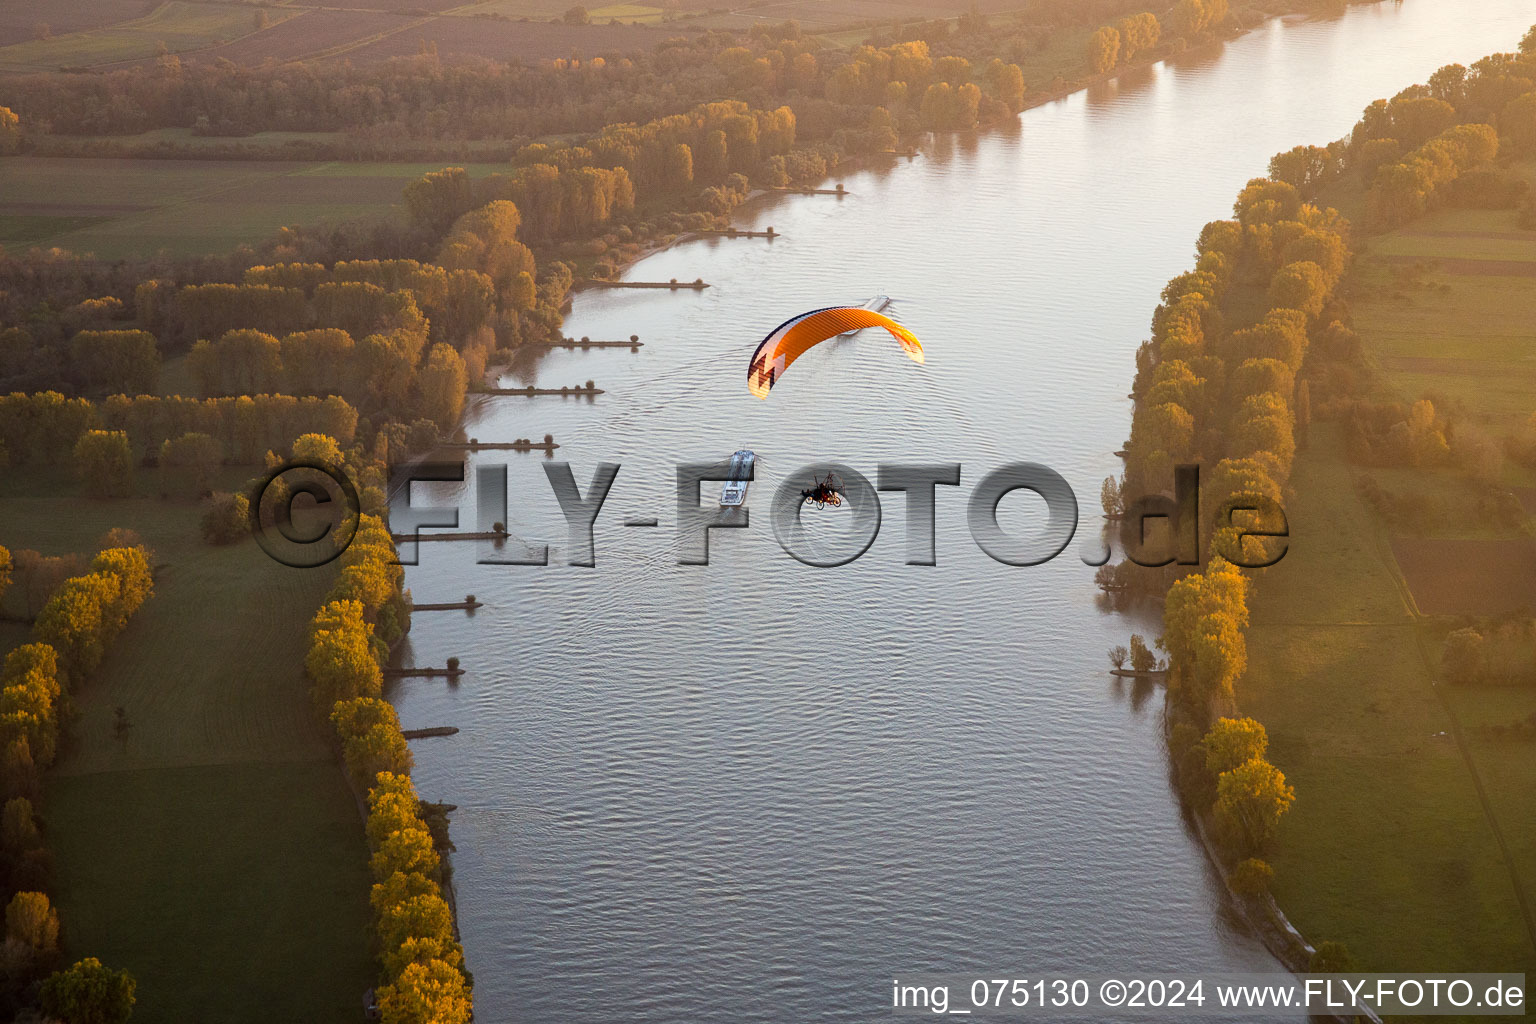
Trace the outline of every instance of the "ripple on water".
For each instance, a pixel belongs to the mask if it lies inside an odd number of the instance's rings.
[[[856,1021],[880,1012],[895,971],[1272,970],[1274,961],[1232,927],[1169,791],[1156,692],[1107,677],[1104,649],[1156,621],[1101,613],[1076,543],[1051,566],[1012,570],[978,553],[964,526],[964,499],[984,471],[1020,457],[1052,464],[1077,488],[1087,528],[1127,428],[1133,355],[1163,282],[1189,265],[1195,234],[1278,149],[1342,136],[1367,102],[1423,78],[1439,64],[1513,46],[1529,21],[1528,0],[1361,6],[1339,21],[1269,26],[1224,47],[1025,113],[1018,132],[937,140],[916,160],[845,177],[850,198],[776,197],[745,212],[741,224],[783,232],[772,244],[718,239],[675,247],[632,269],[634,278],[711,281],[704,293],[602,292],[580,295],[566,331],[601,339],[641,334],[645,348],[557,352],[510,375],[518,384],[596,381],[609,392],[597,400],[477,400],[467,431],[485,440],[554,433],[583,486],[599,459],[623,464],[599,532],[597,569],[476,566],[474,545],[426,545],[407,582],[423,601],[473,591],[489,604],[473,617],[420,616],[408,655],[425,664],[460,654],[469,672],[460,686],[409,680],[392,691],[407,725],[459,725],[457,737],[417,744],[417,780],[425,796],[452,801],[461,922],[481,1019],[496,1021]],[[802,567],[779,552],[765,518],[773,486],[797,465],[831,457],[872,475],[879,460],[962,461],[963,487],[938,489],[938,566],[901,565],[905,509],[888,494],[881,537],[863,560],[834,571]],[[873,338],[824,346],[798,364],[766,403],[746,395],[744,364],[761,335],[795,310],[887,292],[930,353],[919,368]],[[716,532],[710,568],[676,566],[671,530],[675,462],[720,458],[746,445],[763,455],[750,530]],[[563,555],[566,533],[536,458],[510,457],[511,528]],[[611,524],[626,515],[659,515],[662,529],[622,530]],[[473,512],[472,484],[428,492]],[[1009,498],[1004,513],[1023,525],[1036,513]]]

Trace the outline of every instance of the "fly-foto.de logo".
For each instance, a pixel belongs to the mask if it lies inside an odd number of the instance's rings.
[[[959,488],[963,473],[959,462],[878,463],[872,478],[843,462],[812,462],[783,476],[767,501],[768,524],[783,553],[805,565],[828,568],[854,563],[877,543],[882,523],[882,493],[905,504],[904,563],[916,567],[937,565],[936,534],[941,488]],[[1091,567],[1110,562],[1115,540],[1127,561],[1140,566],[1199,565],[1208,539],[1214,552],[1239,567],[1256,568],[1276,564],[1288,550],[1289,527],[1283,508],[1268,496],[1247,493],[1225,497],[1216,507],[1202,510],[1198,465],[1176,466],[1172,491],[1127,497],[1105,528],[1086,538],[1078,558]],[[978,547],[998,563],[1033,567],[1053,560],[1065,551],[1080,530],[1080,503],[1064,476],[1041,463],[1014,462],[985,471],[965,499],[965,524]],[[481,541],[480,564],[543,566],[551,563],[549,542],[520,535],[509,515],[506,465],[476,465],[475,529],[462,533],[459,507],[413,503],[413,483],[464,483],[466,467],[462,462],[419,463],[393,471],[389,516],[402,564],[417,564],[419,544],[426,540]],[[251,526],[267,552],[287,565],[323,565],[344,550],[356,528],[357,491],[342,471],[308,463],[277,468],[251,500]],[[741,451],[729,461],[676,465],[673,527],[679,565],[708,566],[713,531],[751,529],[753,522],[747,492],[757,477],[757,458]],[[599,520],[623,528],[659,528],[661,517],[601,517],[622,470],[618,463],[598,462],[584,487],[568,462],[545,462],[542,467],[566,526],[564,564],[595,568]],[[1005,530],[997,514],[1004,497],[1022,489],[1044,502],[1044,520],[1030,530]],[[839,515],[836,530],[818,529],[813,517]],[[299,483],[289,482],[293,470],[302,471]]]

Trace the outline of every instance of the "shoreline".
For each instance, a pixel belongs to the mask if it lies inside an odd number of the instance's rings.
[[[862,172],[877,160],[914,159],[923,152],[922,144],[939,135],[978,135],[994,131],[1022,128],[1020,119],[1031,110],[1056,102],[1131,73],[1153,68],[1179,57],[1212,51],[1262,28],[1275,20],[1301,22],[1313,20],[1317,15],[1303,8],[1265,13],[1252,25],[1239,24],[1220,36],[1173,52],[1161,53],[1114,68],[1110,71],[1065,83],[1053,89],[1025,92],[1022,109],[1008,120],[998,121],[962,130],[923,130],[915,137],[898,142],[908,147],[851,157],[828,169],[828,174],[805,187],[817,187],[841,174]],[[637,264],[650,257],[688,242],[700,241],[709,236],[694,228],[644,242],[638,251],[615,262],[609,280],[619,280]],[[738,204],[720,218],[727,228],[735,227],[738,213],[767,197],[804,195],[798,192],[753,186]],[[590,288],[587,284],[579,284],[572,288],[566,304],[567,311],[575,295]],[[1356,0],[1352,6],[1375,6],[1386,0]]]
[[[1209,829],[1209,812],[1201,812],[1191,804],[1169,759],[1169,784],[1206,860],[1222,882],[1225,900],[1241,917],[1251,932],[1287,971],[1297,976],[1309,973],[1310,959],[1317,949],[1289,919],[1272,894],[1266,893],[1260,898],[1245,898],[1232,889],[1229,869],[1223,860]],[[1374,1009],[1366,1007],[1347,1015],[1317,1015],[1308,1019],[1334,1022],[1338,1024],[1353,1024],[1362,1017],[1374,1024],[1384,1024]],[[1171,735],[1177,713],[1165,688],[1162,718],[1162,733],[1165,749],[1171,754]]]

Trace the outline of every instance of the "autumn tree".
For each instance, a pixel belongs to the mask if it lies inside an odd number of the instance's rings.
[[[1251,396],[1272,392],[1287,397],[1295,391],[1295,374],[1286,363],[1274,358],[1248,358],[1231,370],[1227,381],[1228,399],[1239,403]]]
[[[1125,505],[1123,479],[1118,481],[1115,477],[1111,476],[1105,478],[1101,486],[1101,504],[1105,517],[1116,518],[1123,514]]]
[[[502,199],[493,201],[466,213],[456,220],[439,249],[439,262],[452,269],[481,271],[490,278],[497,295],[506,297],[520,273],[535,273],[535,259],[528,247],[517,240],[517,233],[523,222],[519,208],[513,201]],[[606,219],[607,208],[599,219]]]
[[[29,758],[37,765],[44,767],[52,763],[56,751],[58,731],[57,702],[61,693],[56,650],[44,643],[31,643],[18,646],[6,656],[0,678],[0,744],[7,747],[20,741],[26,746]]]
[[[1156,655],[1139,634],[1133,634],[1130,639],[1130,659],[1133,672],[1146,673],[1153,671],[1156,667]]]
[[[276,337],[258,330],[238,329],[226,332],[216,341],[199,340],[188,355],[187,364],[204,396],[237,395],[252,395],[280,391],[283,380],[282,346]]]
[[[1192,414],[1178,403],[1165,402],[1151,407],[1138,406],[1132,425],[1131,445],[1133,450],[1149,456],[1160,452],[1176,461],[1187,456],[1193,451],[1195,422]]]
[[[1120,60],[1128,64],[1135,56],[1156,46],[1161,37],[1161,26],[1155,15],[1149,12],[1145,12],[1123,18],[1115,26],[1120,38],[1121,45]]]
[[[350,370],[350,363],[355,345],[353,337],[344,330],[336,327],[291,333],[281,338],[278,355],[286,391],[300,395],[348,394],[352,392],[353,379]]]
[[[107,643],[125,626],[128,619],[153,593],[153,578],[148,551],[142,546],[108,547],[98,552],[89,565],[93,574],[111,578],[116,584],[112,599],[104,608],[104,621]]]
[[[21,142],[21,135],[19,117],[8,107],[0,106],[0,156],[11,155],[19,150]]]
[[[305,433],[295,439],[290,450],[293,460],[316,462],[329,467],[341,467],[344,463],[344,458],[339,445],[334,438],[318,433]]]
[[[1228,876],[1231,887],[1238,895],[1248,897],[1259,897],[1269,892],[1274,873],[1270,865],[1261,859],[1247,858],[1236,864]]]
[[[1286,264],[1274,275],[1269,290],[1269,300],[1272,307],[1294,309],[1299,309],[1310,317],[1320,313],[1329,295],[1329,283],[1321,268],[1311,260]]]
[[[429,831],[418,819],[417,824],[389,834],[378,846],[370,860],[370,866],[375,879],[384,879],[396,872],[436,874],[440,865],[440,859]]]
[[[1247,579],[1225,559],[1214,557],[1203,572],[1182,577],[1169,588],[1164,607],[1164,641],[1169,652],[1172,683],[1193,698],[1198,705],[1217,695],[1231,696],[1235,683],[1246,667],[1246,648],[1243,631],[1248,622]]]
[[[1302,200],[1298,189],[1289,183],[1266,178],[1256,178],[1250,180],[1240,192],[1234,204],[1234,213],[1240,223],[1246,227],[1295,220],[1300,212]]]
[[[1307,972],[1316,974],[1333,973],[1357,973],[1361,967],[1344,944],[1336,941],[1319,942],[1309,960]]]
[[[176,327],[176,335],[186,342],[219,338],[230,331],[247,330],[279,335],[308,327],[311,314],[308,297],[303,289],[278,287],[261,284],[241,284],[214,282],[200,285],[187,285],[175,293],[172,315],[167,317]]]
[[[1112,70],[1119,61],[1122,44],[1120,32],[1112,26],[1102,26],[1090,36],[1087,46],[1087,59],[1090,72],[1097,74],[1107,73]]]
[[[1256,757],[1218,776],[1217,794],[1213,812],[1219,831],[1236,850],[1247,853],[1262,851],[1272,839],[1281,818],[1294,802],[1295,796],[1294,788],[1287,783],[1284,774],[1261,757]]]
[[[136,982],[126,970],[111,970],[95,958],[84,958],[66,969],[52,974],[43,984],[40,995],[42,1008],[47,1014],[68,1024],[127,1024],[135,1002]]]
[[[249,500],[244,494],[219,492],[211,495],[204,504],[204,511],[200,523],[201,534],[208,543],[216,545],[230,544],[242,539],[250,533],[249,514]]]
[[[333,281],[316,287],[313,303],[313,319],[316,326],[343,329],[355,339],[376,332],[399,331],[416,339],[416,351],[425,342],[428,326],[413,293],[405,289],[387,289],[367,282],[347,281]]]
[[[1294,417],[1285,398],[1270,392],[1247,397],[1232,418],[1228,448],[1234,458],[1255,460],[1267,466],[1271,476],[1283,478],[1288,475],[1295,450],[1294,431]]]
[[[39,958],[50,956],[58,951],[59,918],[45,893],[32,891],[15,893],[5,911],[6,936],[7,944],[15,944],[25,949],[32,957]]]
[[[378,901],[376,924],[382,946],[388,949],[397,949],[414,940],[432,940],[445,947],[452,943],[453,928],[452,911],[440,894],[440,889],[426,873],[419,871],[397,871],[386,878],[386,884],[377,888],[389,890],[397,879],[411,880],[413,891],[396,899]],[[426,830],[423,828],[395,834],[391,838],[410,834],[414,843],[418,835],[426,835]]]
[[[1457,179],[1465,171],[1492,160],[1498,153],[1499,137],[1494,128],[1486,124],[1459,124],[1449,128],[1410,152],[1396,163],[1382,164],[1376,172],[1367,195],[1369,217],[1380,227],[1391,228],[1423,215],[1438,199],[1440,189]]]
[[[76,472],[82,481],[88,494],[100,498],[127,497],[132,489],[132,454],[127,434],[121,431],[90,430],[80,436],[74,447],[74,460]]]
[[[1299,309],[1277,307],[1269,310],[1258,324],[1233,332],[1228,342],[1228,358],[1238,362],[1272,359],[1281,363],[1294,373],[1300,369],[1308,344],[1307,315]]]
[[[1279,528],[1283,521],[1282,493],[1273,475],[1277,470],[1275,460],[1255,458],[1227,458],[1218,463],[1210,475],[1202,477],[1201,505],[1207,518],[1206,535],[1212,537],[1211,551],[1235,564],[1262,565],[1271,563],[1282,549],[1283,538],[1272,539],[1256,536],[1230,537],[1231,528],[1238,525],[1238,509],[1250,509],[1241,525],[1263,529]]]
[[[407,186],[404,192],[404,199],[408,214],[412,221],[440,232],[446,230],[451,223],[474,206],[474,198],[469,176],[463,167],[450,167],[427,173]]]
[[[1217,721],[1203,739],[1201,745],[1204,752],[1206,768],[1212,775],[1217,777],[1255,758],[1264,756],[1267,750],[1267,734],[1262,724],[1250,718],[1223,718]]]
[[[440,960],[432,960],[425,963],[411,963],[393,983],[382,988],[379,993],[380,1018],[386,1024],[466,1024],[471,1018],[471,1001],[463,972]]]
[[[1197,35],[1206,31],[1220,28],[1228,17],[1228,0],[1179,0],[1172,13],[1172,23],[1176,31],[1186,36]]]
[[[418,380],[421,396],[421,414],[438,424],[444,432],[451,432],[457,425],[468,383],[464,360],[450,345],[438,344],[430,350],[426,363],[419,372]]]
[[[161,359],[154,336],[143,330],[85,330],[75,334],[70,342],[70,359],[72,371],[86,389],[97,392],[152,393],[157,389]]]
[[[1334,231],[1306,227],[1299,232],[1293,232],[1280,249],[1278,255],[1283,268],[1294,263],[1309,262],[1319,267],[1325,289],[1331,291],[1343,273],[1348,257],[1348,250],[1343,238]]]
[[[381,773],[368,795],[368,816],[365,829],[371,848],[376,849],[393,833],[409,828],[425,827],[420,818],[419,799],[409,776],[392,773]]]
[[[312,695],[318,707],[329,713],[337,702],[360,697],[378,697],[382,688],[381,653],[375,646],[372,625],[366,621],[362,604],[354,600],[331,601],[317,612],[310,626],[310,645],[306,655],[305,666],[312,684]]]
[[[1328,148],[1308,145],[1300,145],[1273,157],[1269,164],[1270,177],[1293,186],[1304,195],[1311,195],[1321,183],[1338,171],[1339,165]]]
[[[0,844],[10,859],[15,860],[19,855],[42,845],[42,838],[31,801],[24,797],[14,797],[7,800],[0,815]]]
[[[1479,682],[1486,673],[1487,655],[1486,637],[1477,629],[1469,626],[1455,630],[1448,634],[1442,651],[1441,672],[1444,679],[1453,684],[1469,684]]]
[[[1152,383],[1142,398],[1145,404],[1154,408],[1166,404],[1172,404],[1187,410],[1197,421],[1209,415],[1210,409],[1206,379],[1196,374],[1189,363],[1180,358],[1174,358],[1171,353],[1165,352],[1165,357],[1152,373]]]
[[[1509,150],[1524,157],[1536,153],[1536,89],[1510,101],[1500,113],[1498,122],[1501,135],[1507,142]]]
[[[285,288],[298,288],[311,295],[318,284],[331,280],[331,273],[324,264],[313,262],[287,262],[267,265],[258,265],[247,268],[242,276],[245,284],[262,284]]]
[[[224,462],[224,446],[215,438],[205,433],[187,432],[176,438],[165,441],[160,451],[160,464],[163,474],[182,470],[189,480],[193,493],[200,496],[210,491],[213,475]]]
[[[342,740],[344,760],[355,784],[362,790],[370,788],[380,771],[402,774],[408,773],[412,765],[411,753],[401,731],[397,714],[391,703],[377,698],[359,697],[337,703],[332,710],[331,720]]]
[[[1022,70],[1017,64],[1004,62],[999,59],[993,59],[988,65],[985,72],[986,93],[1001,102],[1011,114],[1023,111],[1026,88]]]

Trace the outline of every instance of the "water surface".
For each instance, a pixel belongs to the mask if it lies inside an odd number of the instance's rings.
[[[1513,47],[1533,17],[1529,0],[1463,0],[1356,8],[1338,21],[1273,23],[1237,41],[1026,112],[1015,131],[934,140],[917,158],[843,177],[849,197],[780,197],[743,210],[740,227],[775,226],[780,239],[689,242],[635,265],[634,280],[709,280],[706,292],[605,291],[580,294],[566,331],[602,339],[641,335],[644,349],[555,352],[508,379],[554,386],[594,379],[608,392],[596,400],[485,398],[468,414],[468,434],[490,441],[554,433],[583,488],[599,460],[624,466],[598,524],[596,569],[565,567],[565,528],[537,457],[486,452],[476,460],[509,464],[513,531],[552,544],[549,568],[477,566],[475,544],[428,544],[407,582],[422,602],[476,594],[489,605],[472,616],[421,614],[406,655],[428,665],[459,654],[470,672],[460,686],[413,680],[394,693],[406,727],[458,725],[458,736],[414,745],[422,794],[453,803],[460,921],[483,1021],[855,1021],[882,1015],[891,976],[929,969],[1009,978],[1050,971],[1269,970],[1279,966],[1233,919],[1169,788],[1158,695],[1110,678],[1105,650],[1156,620],[1101,610],[1077,541],[1051,565],[1011,569],[983,556],[965,529],[965,498],[986,471],[1021,458],[1050,464],[1069,479],[1090,518],[1128,429],[1132,357],[1164,281],[1191,265],[1195,235],[1278,150],[1343,136],[1368,102],[1424,78],[1439,65]],[[960,461],[963,485],[938,491],[938,566],[904,566],[904,505],[888,494],[881,537],[861,560],[839,569],[813,570],[782,554],[767,524],[771,490],[789,470],[816,459],[839,459],[872,476],[878,461]],[[747,394],[744,366],[761,335],[795,311],[893,294],[897,313],[928,346],[921,368],[878,336],[825,345],[795,365],[766,403]],[[762,456],[749,529],[714,533],[710,567],[678,566],[672,536],[674,463],[721,459],[743,446]],[[1022,530],[1040,522],[1038,504],[1019,494],[1004,500],[1003,519]],[[418,487],[418,501],[456,501],[473,524],[474,489]],[[625,516],[659,516],[658,530],[620,528]]]

